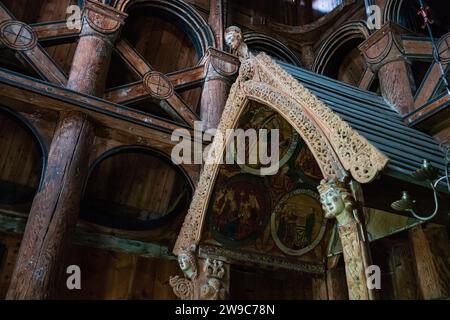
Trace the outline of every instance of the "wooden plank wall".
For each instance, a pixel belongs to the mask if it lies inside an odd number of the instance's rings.
[[[87,197],[91,199],[107,201],[113,201],[115,203],[145,210],[152,212],[166,212],[173,203],[173,199],[181,193],[183,184],[183,177],[174,170],[174,168],[162,160],[150,155],[134,153],[121,153],[110,157],[99,164],[93,172],[87,188]]]
[[[165,73],[171,72],[186,68],[195,66],[199,59],[192,43],[187,34],[172,22],[158,17],[150,16],[152,12],[145,9],[138,9],[141,14],[135,16],[132,12],[123,31],[123,35],[130,43],[136,47],[139,52],[152,66],[156,70]]]
[[[278,299],[285,300],[309,300],[313,299],[312,286],[312,277],[295,272],[283,271],[270,271],[263,272],[261,271],[255,272],[251,270],[245,270],[232,267],[230,278],[231,283],[230,294],[231,299],[253,300],[257,299],[266,300]]]
[[[61,281],[60,292],[56,298],[63,299],[176,299],[169,282],[169,277],[181,273],[177,261],[145,258],[130,254],[77,246],[73,246],[68,254],[66,265],[78,265],[81,270],[81,290],[67,290],[65,276]],[[0,299],[4,299],[9,285],[10,279],[17,256],[18,249],[20,244],[20,236],[0,233],[0,242],[6,246],[6,252],[0,264]]]
[[[40,149],[31,135],[25,128],[17,122],[4,114],[0,112],[0,181],[5,181],[12,182],[19,185],[37,188],[40,180],[42,164]]]

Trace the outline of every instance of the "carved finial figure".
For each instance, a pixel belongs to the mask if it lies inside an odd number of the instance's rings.
[[[251,54],[249,51],[248,46],[244,43],[243,36],[242,32],[240,28],[236,26],[229,26],[225,31],[225,36],[224,36],[226,44],[230,47],[232,54],[238,56],[241,62],[246,60],[250,58]]]
[[[345,183],[333,179],[329,180],[323,180],[318,188],[320,195],[321,203],[325,214],[325,218],[329,219],[336,218],[339,226],[345,225],[357,218],[356,212],[353,208],[353,197]]]
[[[198,272],[197,267],[196,260],[193,254],[193,253],[187,251],[183,251],[179,254],[178,258],[178,262],[181,269],[187,278],[191,279],[195,279],[197,276]]]

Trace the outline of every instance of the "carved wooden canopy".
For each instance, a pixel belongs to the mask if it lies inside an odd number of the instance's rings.
[[[355,180],[361,183],[371,182],[387,164],[388,158],[372,145],[308,90],[286,72],[266,54],[262,53],[255,57],[252,57],[242,63],[237,80],[232,87],[228,99],[218,130],[223,133],[235,127],[249,100],[253,100],[273,108],[293,126],[307,144],[326,179],[332,178],[343,179],[350,173]],[[186,217],[173,251],[177,255],[182,251],[190,251],[199,243],[210,197],[220,164],[205,164],[188,213]],[[225,145],[215,138],[211,147],[213,157],[221,158]],[[229,135],[224,140],[228,141]]]

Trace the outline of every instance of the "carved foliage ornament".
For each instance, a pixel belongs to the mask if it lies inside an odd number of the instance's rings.
[[[388,159],[308,90],[280,67],[266,54],[262,53],[256,57],[252,57],[242,62],[237,80],[232,87],[218,129],[221,133],[235,127],[249,99],[255,100],[272,108],[277,111],[297,130],[312,152],[325,178],[336,178],[343,179],[349,170],[355,180],[361,183],[367,183],[373,180],[380,171],[386,166]],[[185,220],[174,248],[174,253],[179,254],[183,248],[190,248],[197,245],[200,239],[208,204],[219,166],[207,163],[220,163],[217,161],[207,162],[204,167],[188,213]],[[223,153],[224,144],[216,138],[211,145],[210,157],[219,159]]]

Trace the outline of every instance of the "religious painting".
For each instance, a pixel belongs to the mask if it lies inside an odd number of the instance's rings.
[[[223,245],[232,246],[238,246],[246,244],[254,240],[263,229],[268,222],[270,207],[269,194],[264,184],[264,180],[247,174],[240,174],[231,178],[224,184],[218,187],[214,193],[210,203],[210,222],[212,234],[215,239]]]
[[[319,194],[314,190],[305,186],[305,188],[296,189],[283,196],[273,211],[271,217],[271,233],[274,241],[279,249],[288,255],[299,256],[309,251],[315,247],[323,237],[326,225],[326,221],[323,216],[322,208],[319,199]]]
[[[268,107],[261,105],[255,108],[252,108],[245,114],[241,118],[238,128],[245,129],[255,129],[258,134],[260,129],[264,129],[268,131],[266,150],[271,150],[271,132],[274,128],[279,130],[279,168],[285,165],[293,155],[297,147],[300,137],[293,127],[280,115]],[[262,166],[259,162],[255,164],[248,164],[248,163],[240,165],[243,172],[256,175],[260,175]],[[249,145],[246,149],[246,158],[247,160],[250,154],[258,154],[258,148],[262,147],[259,138],[257,144]]]

